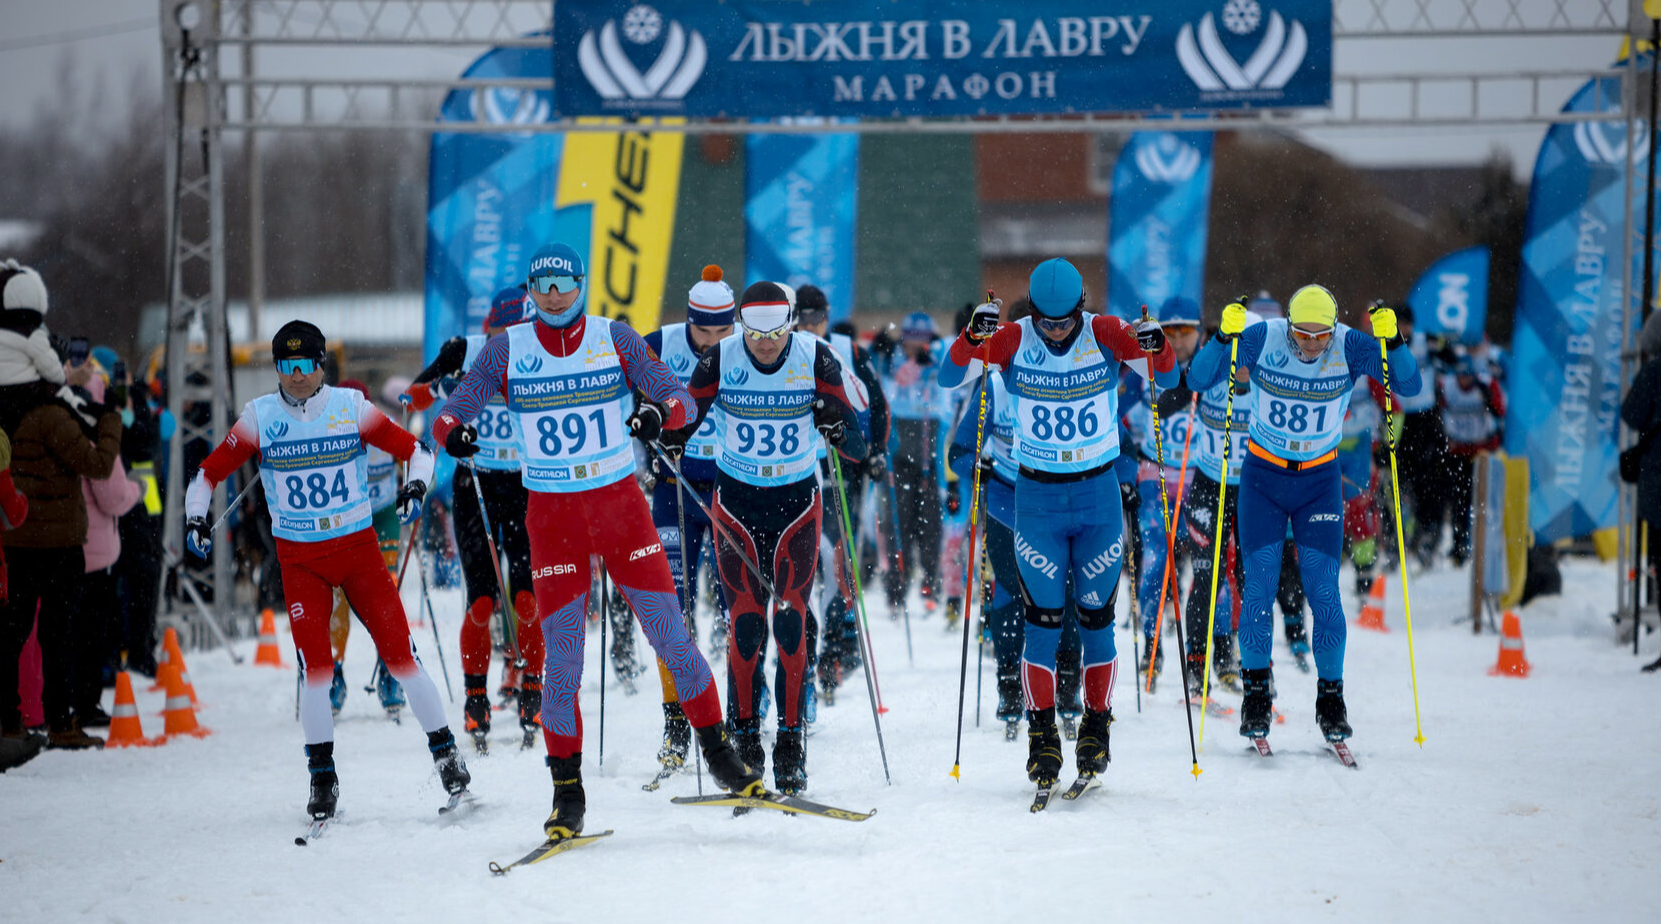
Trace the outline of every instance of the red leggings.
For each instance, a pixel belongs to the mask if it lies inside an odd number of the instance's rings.
[[[334,588],[341,588],[352,610],[370,634],[387,670],[405,686],[411,706],[424,731],[433,732],[447,725],[436,688],[417,659],[406,616],[393,579],[384,562],[376,533],[369,527],[358,532],[314,547],[310,544],[279,542],[279,558],[293,639],[305,684],[301,702],[302,724],[309,744],[333,739],[333,724],[327,696],[333,673],[333,654],[329,632]],[[290,560],[295,554],[309,554],[305,560]]]
[[[666,556],[642,492],[631,478],[607,486],[575,493],[530,492],[527,515],[533,584],[545,648],[541,718],[548,755],[561,759],[581,751],[582,737],[579,691],[582,674],[587,604],[591,578],[590,555],[599,556],[636,616],[651,646],[673,676],[677,693],[690,724],[700,729],[721,720],[721,706],[708,664],[688,636]]]

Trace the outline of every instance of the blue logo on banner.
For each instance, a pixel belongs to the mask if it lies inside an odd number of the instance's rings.
[[[588,206],[555,211],[554,204],[562,147],[561,134],[514,131],[515,127],[551,120],[554,100],[550,89],[495,88],[451,91],[441,107],[439,121],[500,124],[502,133],[434,133],[430,146],[424,350],[431,357],[448,338],[479,331],[497,290],[526,280],[528,259],[544,242],[559,240],[576,243],[581,253],[590,236]],[[498,48],[485,53],[465,70],[462,76],[551,79],[553,66],[545,48]]]
[[[1586,83],[1565,106],[1564,112],[1607,112],[1612,122],[1554,125],[1543,140],[1534,169],[1522,255],[1505,432],[1506,452],[1530,459],[1529,524],[1541,544],[1584,535],[1616,525],[1618,504],[1617,445],[1623,316],[1636,320],[1643,257],[1642,230],[1637,228],[1629,265],[1622,267],[1626,207],[1643,216],[1643,182],[1633,183],[1633,202],[1624,201],[1627,142],[1621,121],[1620,78],[1600,78]],[[1648,171],[1649,139],[1640,135],[1634,146],[1637,177]]]
[[[1415,315],[1415,331],[1444,336],[1461,343],[1472,345],[1482,342],[1486,323],[1489,264],[1489,249],[1485,246],[1476,246],[1451,253],[1434,263],[1416,282],[1407,299]]]
[[[746,137],[746,261],[745,278],[780,281],[796,287],[811,283],[824,291],[833,321],[849,317],[853,304],[856,211],[859,137],[855,134],[817,135],[753,134]]]
[[[556,111],[561,115],[666,115],[750,117],[938,117],[999,114],[1174,111],[1226,108],[1326,106],[1331,100],[1332,4],[1326,0],[1166,0],[1138,5],[1125,0],[1031,0],[1022,4],[996,4],[965,0],[839,0],[835,3],[782,3],[775,0],[657,0],[554,3]]]
[[[1137,132],[1126,143],[1115,166],[1109,208],[1109,310],[1128,321],[1138,317],[1143,304],[1155,311],[1172,296],[1184,296],[1202,305],[1212,172],[1212,135],[1207,132]]]

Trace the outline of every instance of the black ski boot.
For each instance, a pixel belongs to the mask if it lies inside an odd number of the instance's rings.
[[[1309,658],[1311,647],[1303,619],[1299,618],[1284,620],[1285,634],[1289,649],[1293,655],[1300,670],[1306,673],[1310,671]]]
[[[472,737],[476,747],[481,754],[487,750],[486,739],[490,730],[492,710],[487,691],[487,675],[464,675],[464,729]]]
[[[727,733],[725,723],[716,722],[707,726],[694,729],[707,766],[712,777],[718,785],[730,792],[742,795],[758,795],[764,791],[759,774],[740,757]]]
[[[1213,662],[1219,685],[1231,692],[1238,693],[1242,691],[1242,685],[1239,661],[1235,654],[1234,637],[1226,633],[1213,636]]]
[[[1005,741],[1015,741],[1018,735],[1020,723],[1024,712],[1024,699],[1022,686],[1017,666],[1006,669],[1002,668],[998,670],[997,682],[998,700],[996,711],[996,718],[1005,724]]]
[[[688,752],[691,736],[691,728],[679,702],[663,703],[665,719],[663,742],[657,755],[660,765],[667,769],[677,769],[683,766]]]
[[[805,740],[802,728],[780,726],[777,731],[773,752],[775,786],[779,792],[789,795],[796,795],[805,789],[807,776],[805,766]]]
[[[551,840],[574,837],[581,833],[583,828],[586,800],[581,774],[581,751],[565,758],[546,757],[546,763],[550,770],[554,788],[551,814],[544,824],[545,835]]]
[[[1077,738],[1077,721],[1083,711],[1081,696],[1081,652],[1064,650],[1057,653],[1056,662],[1056,709],[1061,725],[1062,734],[1069,742]]]
[[[467,789],[471,777],[458,751],[455,739],[449,727],[428,734],[429,748],[433,756],[434,763],[446,792],[452,796]]]
[[[1076,770],[1081,777],[1097,775],[1104,771],[1110,759],[1109,732],[1113,717],[1110,709],[1099,712],[1087,709],[1080,727],[1075,749]]]
[[[541,710],[541,676],[527,672],[522,675],[518,696],[518,717],[521,728],[526,734],[527,739],[532,739],[532,733],[541,728],[540,714]]]
[[[760,774],[765,768],[765,752],[762,745],[760,731],[760,717],[730,721],[731,742],[740,760]]]
[[[1057,781],[1062,767],[1061,741],[1053,708],[1041,710],[1029,710],[1028,715],[1029,757],[1026,767],[1029,780],[1042,788],[1053,787]]]
[[[1203,695],[1207,669],[1203,652],[1193,653],[1186,656],[1185,686],[1190,704],[1199,704]]]
[[[1268,737],[1272,720],[1273,681],[1271,668],[1242,670],[1244,695],[1241,707],[1240,735],[1255,739]]]
[[[1317,679],[1316,719],[1326,740],[1335,742],[1345,740],[1353,734],[1352,729],[1347,720],[1347,712],[1343,697],[1343,680],[1323,680]]]
[[[306,745],[310,775],[310,790],[306,812],[314,820],[331,818],[335,815],[339,792],[338,780],[333,759],[333,741],[319,744]]]

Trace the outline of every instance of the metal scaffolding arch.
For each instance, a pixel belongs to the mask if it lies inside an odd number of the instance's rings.
[[[184,447],[192,439],[213,442],[225,433],[232,402],[226,340],[223,151],[226,133],[318,131],[437,131],[434,100],[450,90],[539,90],[541,81],[454,78],[471,58],[493,47],[549,48],[554,0],[158,0],[167,106],[169,213],[168,403],[179,425],[170,445],[165,541],[171,550],[181,549]],[[1637,121],[1637,65],[1580,71],[1546,68],[1525,59],[1500,75],[1450,68],[1444,72],[1350,72],[1335,66],[1331,109],[1229,113],[1185,122],[1185,127],[1207,129],[1543,125],[1563,121]],[[1334,58],[1347,49],[1383,49],[1371,59],[1387,61],[1413,43],[1438,40],[1485,44],[1546,37],[1621,38],[1650,29],[1637,0],[1334,0]],[[745,123],[743,132],[1119,132],[1169,122],[1156,113],[1023,119],[869,120],[857,124]],[[1584,80],[1605,78],[1620,113],[1561,114],[1561,105]],[[234,601],[230,542],[217,543],[212,568],[216,606]],[[586,132],[609,128],[560,120],[515,127],[515,131]],[[689,133],[732,133],[740,128],[732,121],[691,120],[675,129]],[[443,122],[444,132],[497,132],[499,124]],[[194,419],[185,411],[205,403],[212,411]],[[214,495],[214,516],[224,509],[223,487]],[[1626,237],[1630,248],[1634,226],[1629,216]]]

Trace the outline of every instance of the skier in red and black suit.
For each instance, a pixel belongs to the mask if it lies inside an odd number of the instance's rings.
[[[718,470],[713,511],[717,525],[717,563],[733,617],[729,641],[729,711],[740,756],[753,767],[762,768],[759,705],[769,595],[743,558],[763,570],[777,594],[772,629],[778,648],[779,727],[773,752],[775,785],[786,794],[801,792],[806,780],[802,706],[808,657],[805,625],[812,616],[807,600],[817,565],[821,514],[817,467],[818,435],[853,461],[863,460],[867,445],[844,389],[841,364],[831,346],[810,335],[793,332],[793,308],[785,291],[773,282],[758,282],[745,289],[737,316],[742,330],[704,353],[688,384],[699,414],[676,439],[691,435],[705,415],[715,414]]]
[[[533,255],[527,276],[537,320],[512,327],[490,340],[434,422],[433,434],[455,458],[466,458],[474,450],[478,432],[470,424],[494,394],[503,393],[523,436],[522,479],[530,495],[525,520],[530,543],[533,585],[545,646],[541,721],[554,788],[553,809],[543,828],[551,840],[580,834],[586,803],[581,777],[582,724],[579,703],[591,555],[599,555],[638,618],[650,644],[674,676],[678,696],[716,782],[732,792],[761,792],[760,778],[738,758],[723,728],[719,698],[708,665],[686,632],[670,569],[644,497],[633,479],[635,461],[630,436],[645,441],[657,439],[663,427],[685,426],[691,400],[670,370],[652,355],[638,334],[626,324],[583,313],[584,262],[569,246],[551,243]]]

